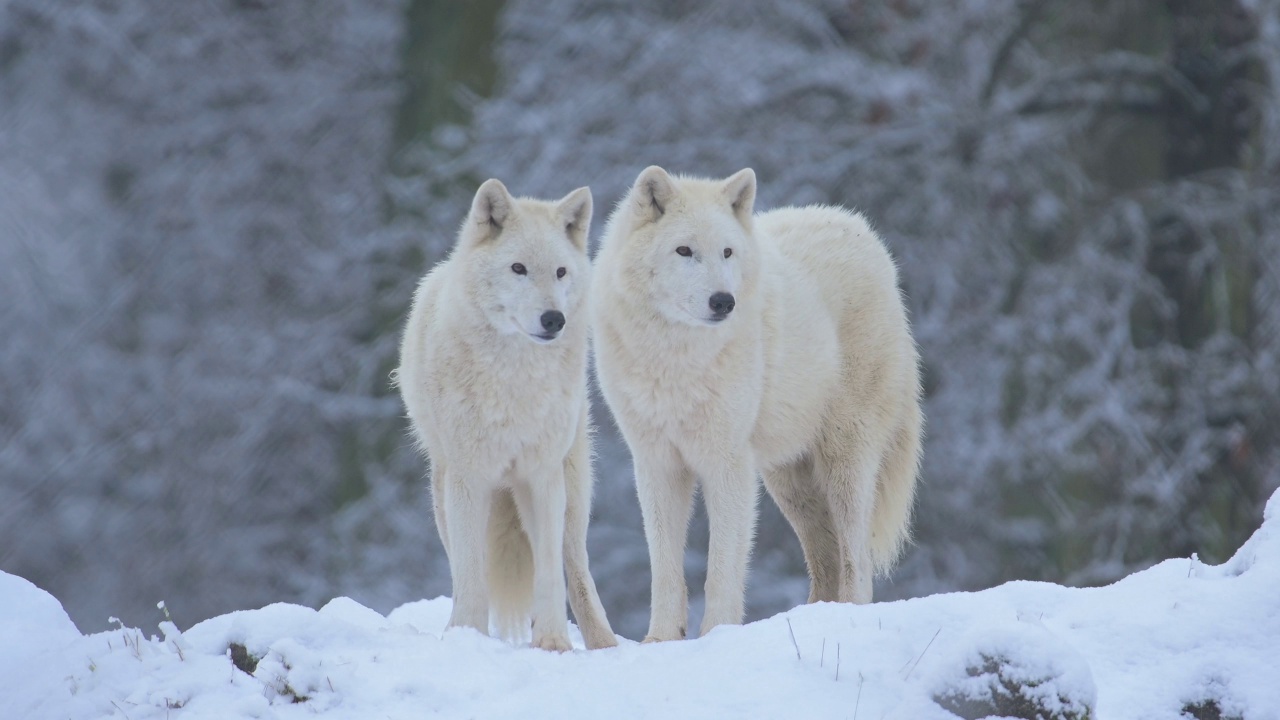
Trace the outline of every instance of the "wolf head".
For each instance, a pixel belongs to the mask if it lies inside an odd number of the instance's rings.
[[[589,285],[590,265],[586,250],[593,205],[590,190],[583,186],[555,202],[512,197],[500,180],[490,179],[479,186],[452,257],[463,268],[463,285],[475,306],[500,334],[523,336],[537,343],[551,343],[567,329],[588,321],[581,309]]]
[[[714,326],[733,321],[735,306],[754,290],[760,261],[752,231],[752,216],[757,182],[753,170],[747,168],[722,181],[671,176],[659,166],[645,168],[610,220],[604,252],[617,253],[609,266],[622,275],[610,281],[621,281],[630,295],[640,298],[669,321],[696,326]]]

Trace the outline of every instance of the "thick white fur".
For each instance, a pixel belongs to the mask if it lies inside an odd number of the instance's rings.
[[[919,461],[923,423],[917,351],[899,290],[895,262],[862,216],[834,207],[785,208],[753,216],[756,180],[750,168],[722,181],[672,177],[659,167],[647,168],[611,217],[597,259],[591,300],[598,376],[602,391],[632,451],[652,570],[651,621],[646,641],[683,638],[687,622],[687,595],[682,560],[695,483],[700,481],[711,525],[703,635],[716,625],[742,622],[746,573],[754,531],[758,472],[801,540],[811,579],[810,601],[870,602],[874,572],[890,569],[907,537]],[[731,292],[737,306],[719,323],[708,306],[711,293]],[[691,249],[692,258],[676,253],[681,246]]]
[[[480,187],[450,257],[436,266],[419,284],[403,339],[396,379],[418,440],[431,462],[435,518],[451,566],[454,606],[449,626],[467,626],[488,633],[491,606],[495,623],[504,635],[520,639],[532,624],[532,644],[548,650],[567,651],[566,570],[569,601],[589,648],[617,645],[588,568],[586,538],[592,491],[590,432],[586,378],[589,327],[585,306],[591,278],[586,243],[592,210],[591,192],[583,187],[555,203],[513,198],[498,180],[488,180]],[[562,311],[566,322],[556,338],[548,339],[539,319],[548,310]],[[515,263],[523,264],[527,274],[513,272]]]

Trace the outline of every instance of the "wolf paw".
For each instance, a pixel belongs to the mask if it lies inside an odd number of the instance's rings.
[[[686,627],[682,624],[678,626],[672,627],[667,632],[654,632],[651,625],[650,632],[642,641],[643,644],[681,640],[685,639],[687,635]]]
[[[533,647],[544,650],[563,653],[572,650],[572,645],[567,636],[561,635],[547,635],[533,640]]]

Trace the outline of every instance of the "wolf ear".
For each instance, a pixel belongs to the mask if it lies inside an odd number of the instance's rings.
[[[673,180],[665,170],[657,166],[649,166],[640,173],[633,187],[630,200],[641,223],[655,222],[665,214],[669,205],[676,195],[676,188]]]
[[[744,227],[750,228],[757,185],[755,173],[750,167],[736,173],[724,181],[723,191],[735,215]]]
[[[569,193],[557,204],[556,213],[568,237],[575,247],[582,251],[586,252],[590,224],[593,212],[593,199],[589,187],[581,187]]]
[[[473,200],[464,232],[464,236],[473,238],[472,243],[479,243],[493,238],[499,233],[509,218],[513,207],[513,198],[500,180],[488,179],[480,186]]]

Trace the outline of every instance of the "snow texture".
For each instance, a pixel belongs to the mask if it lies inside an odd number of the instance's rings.
[[[510,645],[469,630],[444,630],[451,604],[446,597],[409,603],[384,616],[347,598],[336,598],[318,610],[286,603],[214,617],[180,633],[170,626],[162,639],[128,627],[82,636],[53,597],[17,576],[0,574],[0,694],[9,717],[37,720],[60,718],[278,718],[322,716],[337,718],[478,717],[490,718],[831,717],[954,720],[934,698],[990,696],[992,677],[966,672],[985,658],[1000,658],[999,676],[1018,681],[1047,717],[1178,719],[1185,708],[1211,700],[1226,714],[1253,720],[1280,717],[1280,684],[1275,681],[1274,651],[1280,641],[1280,497],[1278,492],[1267,506],[1263,527],[1225,564],[1207,567],[1193,558],[1169,560],[1106,587],[1076,590],[1047,583],[1015,582],[976,593],[955,593],[863,606],[826,603],[801,607],[743,627],[721,627],[699,640],[650,645],[626,642],[614,649],[591,652],[580,649],[561,655]]]

